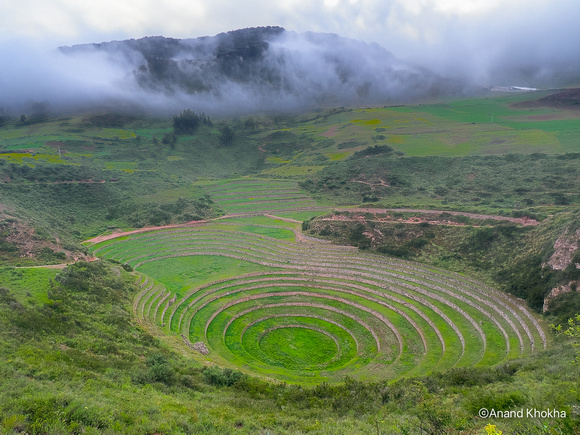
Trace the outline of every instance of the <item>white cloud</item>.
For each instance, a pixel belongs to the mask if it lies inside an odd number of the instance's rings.
[[[467,1],[463,0],[438,0],[432,2],[434,9],[438,12],[455,15],[476,15],[489,12],[493,10],[500,11],[503,3],[501,0],[471,0]]]
[[[521,31],[526,31],[520,23],[528,21],[540,9],[547,13],[546,20],[558,19],[557,14],[579,2],[575,0],[508,0],[373,0],[287,0],[283,1],[249,0],[233,2],[229,0],[214,0],[210,2],[201,0],[102,0],[98,2],[84,2],[76,0],[5,0],[0,3],[0,42],[25,37],[52,39],[67,44],[154,35],[181,37],[197,37],[250,26],[281,25],[291,30],[302,31],[309,30],[338,33],[344,36],[378,42],[395,51],[401,46],[404,50],[417,43],[429,45],[446,41],[451,29],[483,34],[488,26],[499,20],[506,27],[513,26]],[[469,23],[468,28],[462,28],[460,23]]]

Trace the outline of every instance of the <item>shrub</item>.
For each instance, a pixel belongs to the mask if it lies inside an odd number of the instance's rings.
[[[420,237],[407,241],[405,245],[411,248],[419,249],[423,247],[428,244],[428,242],[425,238],[421,237]]]
[[[379,201],[379,198],[375,195],[364,195],[362,199],[363,203],[371,202],[375,202]]]
[[[350,158],[351,159],[364,157],[377,155],[382,154],[391,154],[394,150],[393,148],[387,145],[376,145],[374,146],[368,147],[365,149],[357,152],[353,154]]]
[[[173,370],[164,356],[158,353],[151,355],[146,361],[146,364],[149,368],[149,375],[151,379],[155,382],[159,382],[163,383],[167,385],[171,385],[174,383],[175,379],[174,371]]]
[[[329,226],[324,226],[326,227],[322,228],[320,232],[318,233],[322,236],[328,236],[333,234],[333,233]]]
[[[173,133],[165,133],[162,139],[162,143],[166,145],[169,145],[171,149],[175,149],[175,145],[177,141],[177,138],[175,134]]]
[[[221,129],[220,142],[223,146],[228,146],[232,145],[234,138],[234,132],[232,128],[226,125]]]
[[[362,223],[360,223],[350,230],[349,239],[352,244],[359,247],[359,248],[364,249],[370,247],[371,242],[364,233],[366,228]]]
[[[403,259],[412,257],[414,255],[412,251],[407,247],[397,247],[385,245],[377,247],[377,251],[380,253],[391,256],[399,258],[403,258]]]
[[[223,370],[216,366],[211,367],[207,368],[203,371],[203,378],[205,382],[211,385],[220,386],[231,386],[235,384],[239,381],[244,378],[244,374],[238,371],[233,370],[227,368]]]
[[[554,196],[554,204],[557,205],[566,205],[570,204],[570,200],[568,196],[567,196],[562,193],[556,193],[552,196]]]

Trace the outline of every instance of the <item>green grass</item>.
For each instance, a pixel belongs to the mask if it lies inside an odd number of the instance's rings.
[[[347,327],[353,327],[357,334],[361,334],[360,325],[348,317],[337,315],[333,316],[330,312],[312,307],[281,307],[269,308],[257,306],[251,307],[252,311],[239,311],[235,314],[239,317],[230,317],[226,324],[220,324],[220,316],[216,317],[214,328],[228,328],[225,332],[224,343],[230,351],[234,352],[243,350],[264,362],[280,367],[314,370],[309,366],[332,362],[337,368],[356,357],[357,351],[368,356],[372,354],[373,337],[363,333],[355,338],[353,330]],[[262,344],[261,340],[265,332],[281,325],[300,326],[324,335],[323,332],[330,334],[323,338],[316,334],[312,340],[306,340],[302,345],[302,349],[298,349],[290,337],[281,344],[294,350],[282,351],[290,354],[292,358],[301,358],[301,362],[297,361],[288,365],[276,357],[268,356],[269,350],[276,346],[276,343]],[[316,336],[329,344],[332,349],[317,349]],[[298,331],[290,330],[286,332],[291,335]],[[343,320],[344,324],[335,320]],[[329,336],[332,343],[328,342]],[[327,365],[326,369],[332,368]]]
[[[300,367],[323,364],[334,358],[336,354],[339,350],[335,342],[328,336],[322,332],[304,327],[281,327],[264,333],[259,340],[259,348],[273,360],[285,367]]]
[[[254,179],[246,179],[217,183],[213,185],[203,184],[204,189],[210,193],[214,199],[227,213],[261,213],[276,212],[276,210],[297,209],[304,207],[316,207],[317,203],[299,190],[296,182],[274,180]]]
[[[580,201],[575,186],[580,169],[578,154],[550,156],[544,154],[495,156],[445,157],[396,157],[391,152],[369,158],[358,156],[328,167],[303,183],[302,187],[308,190],[317,198],[348,204],[362,204],[366,206],[393,208],[401,207],[467,210],[480,210],[485,214],[496,214],[507,211],[524,215],[544,215],[542,208],[546,207],[578,205]]]
[[[261,321],[243,333],[243,340],[236,339],[236,323],[231,326],[227,333],[226,340],[227,349],[222,346],[220,337],[225,319],[221,314],[213,320],[208,331],[208,339],[211,346],[232,363],[245,367],[251,366],[254,372],[261,373],[266,376],[271,377],[275,375],[281,379],[293,382],[301,379],[307,382],[319,382],[327,378],[330,370],[339,368],[353,358],[354,347],[350,346],[351,351],[343,354],[339,360],[333,361],[316,369],[310,365],[301,367],[295,363],[288,365],[274,357],[265,355],[259,344],[261,335],[269,324],[273,327],[282,323],[294,322],[297,318],[293,317],[269,320],[264,325]],[[324,331],[331,331],[334,327],[333,335],[337,335],[336,326],[322,323],[318,327],[324,327]],[[264,301],[276,303],[283,300],[274,296]],[[193,327],[192,332],[194,338],[197,334],[204,333],[197,327]],[[201,311],[199,323],[204,324],[204,315]],[[325,370],[326,375],[317,372],[319,370]],[[303,309],[298,309],[301,314],[306,315]],[[240,305],[240,310],[247,306]],[[284,298],[291,301],[293,298]],[[240,341],[243,347],[239,348]],[[303,358],[308,358],[307,353]],[[233,355],[228,354],[231,350]],[[308,326],[312,326],[310,321]]]
[[[541,93],[472,99],[405,107],[357,109],[339,112],[313,121],[292,126],[288,131],[297,135],[308,134],[316,137],[321,148],[315,150],[337,160],[345,158],[354,150],[359,150],[362,144],[388,144],[410,156],[426,156],[439,155],[458,156],[482,154],[503,154],[517,152],[529,153],[540,152],[551,153],[579,151],[578,144],[574,148],[572,140],[566,140],[566,146],[558,139],[569,132],[577,135],[579,121],[566,110],[549,108],[519,109],[512,107],[513,103],[546,95]],[[299,169],[299,162],[311,161],[315,153],[311,151],[286,165],[285,174],[291,176],[291,165]],[[531,117],[537,117],[547,115],[555,119],[543,121],[533,118],[534,122],[527,122]],[[326,134],[331,127],[334,133],[324,142],[321,135]],[[357,137],[356,144],[352,138]]]
[[[0,287],[6,287],[11,291],[21,304],[28,306],[41,305],[48,302],[48,290],[50,287],[50,280],[54,280],[55,276],[61,271],[58,269],[34,268],[19,268],[8,267],[4,268],[0,268]]]
[[[59,303],[14,308],[14,301],[0,299],[1,371],[7,375],[0,378],[0,429],[7,433],[18,431],[54,433],[206,433],[318,433],[371,433],[377,430],[388,433],[425,427],[432,433],[435,427],[479,433],[491,421],[504,431],[524,430],[537,435],[547,430],[575,433],[579,422],[572,412],[578,400],[576,390],[578,366],[569,362],[577,352],[562,340],[550,350],[494,367],[458,369],[392,382],[358,382],[348,378],[345,383],[310,387],[263,381],[214,367],[208,368],[195,360],[198,356],[183,345],[174,351],[166,345],[178,344],[170,337],[154,338],[132,321],[127,308],[136,289],[130,284],[136,279],[118,268],[95,262],[75,265],[58,279],[59,286],[51,290]],[[330,355],[349,353],[353,343],[343,328],[362,333],[356,337],[372,343],[372,337],[356,322],[341,315],[311,308],[308,315],[325,315],[344,328],[307,315],[258,321],[254,333],[258,336],[275,325],[302,324],[302,328],[281,328],[264,335],[261,340],[247,340],[247,351],[263,352],[264,357],[299,366],[324,364]],[[508,419],[482,420],[477,417],[477,407],[499,404],[503,398],[517,398],[519,406],[567,410],[568,418],[548,418],[523,423]],[[296,307],[287,307],[284,312],[273,309],[256,310],[241,317],[228,328],[229,346],[241,343],[234,336],[248,324],[268,316],[295,313]],[[366,364],[373,351],[363,354],[352,368],[385,374],[385,366]],[[325,329],[340,342],[339,352],[335,344],[308,327]],[[29,283],[31,294],[43,293],[46,283],[40,279]],[[315,383],[323,378],[315,370],[310,378]],[[294,344],[301,344],[308,352],[300,352]],[[222,321],[216,316],[216,327]]]
[[[247,217],[238,217],[219,220],[225,223],[238,224],[244,224],[252,226],[252,224],[261,225],[274,225],[280,227],[296,228],[297,224],[293,222],[290,222],[285,220],[272,218],[264,216],[251,216]]]
[[[216,200],[211,213],[233,212],[250,213],[279,213],[300,219],[321,213],[324,209],[301,210],[301,208],[345,203],[364,186],[350,185],[351,193],[341,189],[319,198],[300,190],[295,183],[307,177],[326,177],[328,164],[343,162],[352,153],[370,145],[388,144],[410,156],[492,154],[545,152],[551,154],[578,150],[578,120],[569,111],[553,109],[513,109],[511,103],[538,96],[530,94],[403,107],[338,110],[308,117],[288,118],[284,126],[263,122],[261,131],[249,133],[241,130],[232,147],[219,146],[217,129],[203,128],[194,136],[180,136],[175,149],[153,142],[171,129],[170,120],[126,118],[123,127],[113,125],[108,127],[92,115],[50,120],[21,127],[11,120],[0,128],[0,147],[8,151],[34,143],[35,153],[0,153],[0,171],[12,181],[6,188],[5,204],[20,210],[20,217],[53,236],[73,243],[100,233],[112,226],[127,228],[162,222],[187,221],[188,217],[151,212],[182,198],[194,200],[207,193]],[[438,198],[429,190],[432,184],[422,191],[395,186],[389,200],[399,206],[446,206],[506,210],[528,206],[521,201],[541,201],[540,207],[553,206],[553,194],[522,196],[503,191],[501,197],[487,199],[475,193]],[[258,198],[260,193],[274,194],[279,190],[298,199],[286,202]],[[114,181],[101,185],[52,184],[54,182],[88,179]],[[122,204],[127,208],[126,213],[110,219],[110,210]],[[30,167],[34,170],[23,174],[20,166]],[[453,180],[436,180],[443,187]],[[299,144],[296,153],[289,144]],[[324,136],[333,127],[334,135]],[[360,195],[355,201],[360,203],[365,195]],[[537,116],[549,116],[543,122]]]

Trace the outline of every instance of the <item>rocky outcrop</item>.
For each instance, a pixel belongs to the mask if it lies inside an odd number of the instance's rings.
[[[563,294],[569,293],[573,291],[578,291],[578,286],[580,283],[579,281],[571,281],[567,284],[557,287],[553,288],[549,294],[544,298],[543,313],[547,312],[550,308],[549,303],[554,299],[559,296]]]
[[[580,239],[580,227],[572,235],[567,232],[560,236],[556,241],[554,245],[554,252],[547,263],[553,270],[563,270],[570,264],[575,253],[578,248],[578,244]]]
[[[204,343],[200,341],[193,344],[193,349],[204,355],[210,354],[209,353],[209,351]]]
[[[544,266],[548,266],[555,270],[561,271],[567,268],[572,262],[580,242],[580,227],[574,232],[567,230],[558,238],[554,244],[554,252],[550,258]],[[569,293],[576,290],[580,281],[570,281],[569,283],[552,288],[549,294],[544,298],[543,311],[544,313],[550,310],[550,304],[554,299],[563,294]],[[576,268],[580,269],[580,264],[576,263]]]
[[[204,342],[197,342],[193,344],[187,339],[185,335],[182,334],[181,336],[184,341],[188,347],[204,355],[210,354],[209,353],[209,351]]]

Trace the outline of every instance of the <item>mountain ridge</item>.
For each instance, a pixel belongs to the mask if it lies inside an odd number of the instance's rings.
[[[116,66],[126,70],[127,84],[137,90],[175,100],[193,101],[209,112],[220,103],[232,107],[284,111],[328,105],[381,104],[401,103],[421,98],[464,94],[468,89],[464,82],[440,76],[427,69],[399,60],[386,49],[378,45],[345,38],[338,35],[312,32],[298,33],[274,26],[241,29],[199,38],[178,39],[161,36],[61,47],[63,53],[72,56],[82,52],[105,55],[113,59]]]

